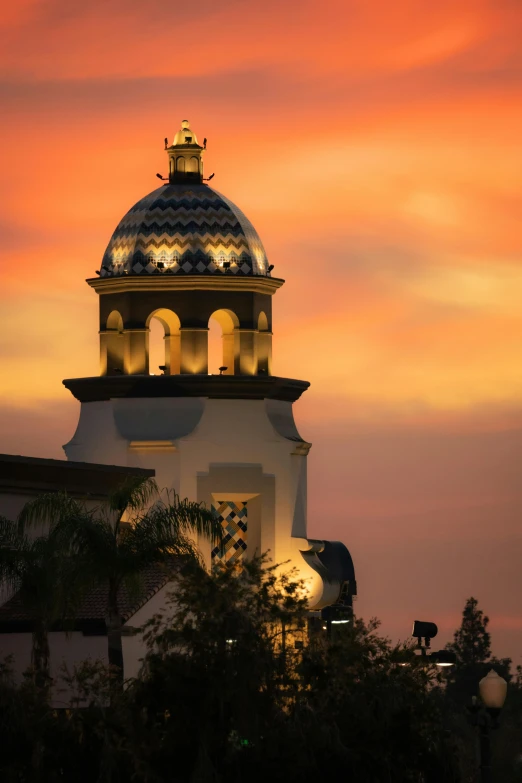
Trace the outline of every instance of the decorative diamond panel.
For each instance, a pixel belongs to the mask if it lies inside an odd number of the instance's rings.
[[[217,517],[221,523],[223,530],[223,540],[221,546],[216,546],[212,551],[212,558],[214,562],[220,561],[222,562],[231,563],[240,559],[247,548],[247,502],[237,504],[232,501],[217,501],[217,506],[212,505],[213,512]]]

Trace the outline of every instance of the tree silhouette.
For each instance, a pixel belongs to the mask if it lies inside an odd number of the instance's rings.
[[[482,664],[488,661],[491,657],[491,644],[490,635],[487,629],[489,622],[489,617],[485,615],[483,611],[478,608],[478,600],[471,596],[466,602],[462,615],[461,626],[455,631],[453,643],[448,643],[447,648],[455,652],[457,659],[457,665],[464,666]]]

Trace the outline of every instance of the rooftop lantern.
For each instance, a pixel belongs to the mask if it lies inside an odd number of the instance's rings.
[[[191,181],[201,183],[203,180],[203,164],[202,157],[205,147],[199,144],[195,133],[191,130],[190,125],[188,120],[183,120],[181,124],[181,128],[175,135],[172,145],[166,147],[169,160],[169,182],[174,183]]]

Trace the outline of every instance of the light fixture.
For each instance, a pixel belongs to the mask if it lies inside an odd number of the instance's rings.
[[[440,650],[432,653],[429,657],[430,661],[434,662],[438,667],[450,667],[456,665],[456,654],[449,650]]]
[[[329,624],[343,624],[350,623],[353,617],[351,608],[343,604],[339,603],[326,606],[321,609],[321,617]]]
[[[436,624],[431,622],[421,621],[416,620],[413,625],[412,636],[419,639],[421,638],[430,639],[435,637],[438,633],[438,628]]]
[[[420,650],[420,654],[422,658],[427,659],[427,652],[430,648],[430,641],[437,635],[438,631],[437,625],[435,623],[424,621],[419,621],[417,620],[413,622],[412,636],[417,639],[417,649]]]
[[[479,683],[479,693],[484,704],[488,710],[501,710],[505,701],[507,693],[507,683],[495,670],[491,669],[488,673]]]
[[[499,718],[507,695],[507,682],[492,669],[488,673],[479,683],[479,691],[482,704],[476,696],[472,697],[471,703],[468,707],[470,725],[477,727],[479,731],[480,771],[480,781],[492,781],[491,731],[499,728]]]
[[[222,366],[218,368],[219,370],[219,374],[221,375],[229,368],[226,366]]]
[[[95,274],[99,276],[100,274],[101,276],[101,271],[99,270],[95,270]]]
[[[268,270],[266,270],[270,273],[274,268],[274,264],[272,264],[268,266]]]

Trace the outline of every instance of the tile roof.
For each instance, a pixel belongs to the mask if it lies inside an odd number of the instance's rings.
[[[131,597],[123,584],[119,590],[118,601],[122,622],[126,622],[158,592],[165,585],[172,580],[178,563],[174,562],[167,565],[161,564],[150,566],[141,573],[142,585],[138,598]],[[101,629],[105,627],[105,622],[107,599],[107,588],[103,585],[97,585],[88,591],[75,615],[73,627],[76,630],[95,628]],[[16,593],[5,603],[0,608],[0,633],[30,630],[33,616],[23,605],[20,593]],[[59,630],[62,626],[62,622],[57,622],[55,630]]]

